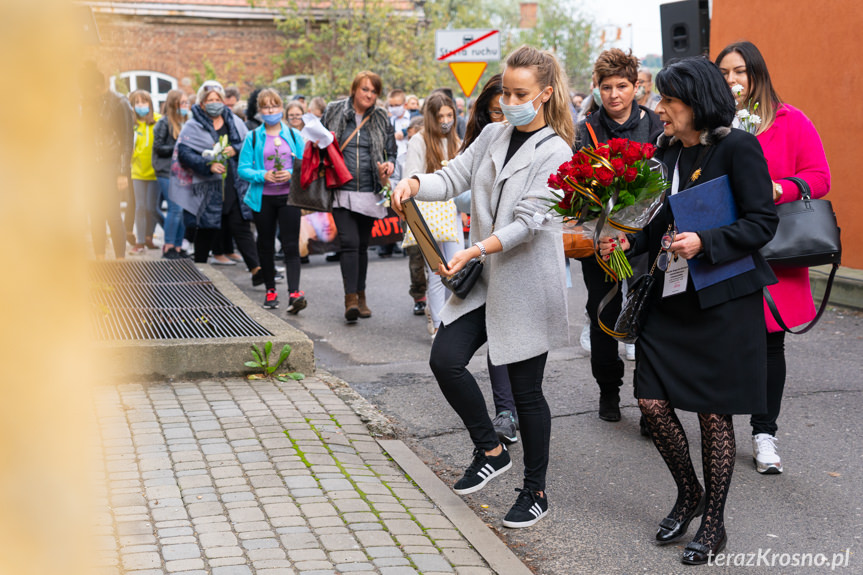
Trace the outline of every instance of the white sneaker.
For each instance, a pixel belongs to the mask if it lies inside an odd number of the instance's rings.
[[[776,446],[777,438],[771,434],[762,433],[753,436],[753,455],[756,465],[756,470],[762,474],[778,474],[783,472],[780,458],[776,450]]]
[[[585,351],[589,352],[591,351],[590,328],[589,323],[583,327],[580,338],[580,345]]]
[[[635,344],[625,344],[625,356],[626,360],[631,361],[635,361],[636,356],[635,355]]]

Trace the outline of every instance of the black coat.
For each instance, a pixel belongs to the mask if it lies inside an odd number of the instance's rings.
[[[755,269],[698,291],[699,302],[702,308],[707,308],[756,291],[777,281],[771,269],[758,250],[772,239],[779,221],[772,197],[772,183],[760,144],[755,137],[741,130],[732,129],[728,135],[717,140],[706,157],[697,183],[706,182],[728,174],[739,215],[738,221],[730,225],[707,230],[697,230],[703,242],[703,253],[698,256],[714,264],[723,263],[751,254],[755,263]],[[648,252],[652,263],[659,251],[661,238],[673,218],[666,203],[654,219],[640,232],[630,236],[633,255]],[[667,164],[669,179],[682,146],[678,143],[658,149],[655,157]],[[689,174],[681,171],[681,179]]]
[[[152,155],[152,163],[157,177],[169,178],[173,152],[177,139],[173,136],[171,124],[167,116],[163,116],[154,126],[154,141]]]
[[[775,276],[758,251],[774,234],[778,221],[772,198],[772,185],[760,145],[754,136],[742,131],[724,129],[713,133],[711,150],[703,159],[699,184],[728,174],[739,217],[734,224],[698,231],[704,247],[701,257],[712,263],[727,262],[748,254],[754,258],[755,269],[695,292],[690,275],[686,292],[663,298],[664,273],[657,268],[654,273],[656,280],[644,329],[636,345],[636,394],[638,398],[668,400],[672,407],[702,413],[744,414],[765,412],[766,408],[766,329],[761,291],[763,286],[776,282]],[[633,253],[649,252],[651,264],[660,250],[661,237],[674,219],[666,204],[644,230],[630,236]],[[680,178],[685,181],[695,169],[698,147],[687,149],[680,161]],[[682,148],[679,143],[661,149],[656,157],[666,163],[671,174]]]

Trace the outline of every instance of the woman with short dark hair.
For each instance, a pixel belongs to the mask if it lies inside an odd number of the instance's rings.
[[[602,106],[579,123],[576,129],[576,149],[589,145],[595,148],[613,138],[624,138],[641,143],[654,143],[663,130],[657,115],[649,109],[638,104],[635,99],[639,63],[637,57],[616,48],[601,52],[594,65],[593,80],[599,90]],[[583,279],[587,292],[585,310],[589,319],[590,361],[592,374],[600,390],[598,416],[601,420],[614,422],[620,420],[620,389],[623,385],[624,365],[618,353],[618,341],[600,329],[598,319],[599,304],[610,291],[605,272],[592,255],[580,260]],[[606,304],[601,318],[606,325],[613,325],[621,309],[622,292],[618,291],[613,299]],[[648,272],[644,258],[638,258],[631,262],[636,271],[636,276]]]
[[[812,198],[821,198],[830,190],[830,172],[822,142],[814,125],[804,113],[781,100],[774,90],[766,64],[758,48],[750,42],[737,42],[726,47],[715,59],[729,86],[739,86],[737,109],[756,108],[761,120],[755,133],[767,159],[776,204],[800,200],[801,190],[791,177],[800,178],[809,186]],[[766,305],[764,310],[767,329],[767,412],[752,414],[753,457],[757,472],[765,474],[782,473],[782,463],[776,448],[777,424],[786,377],[784,346],[785,334]],[[769,290],[786,325],[794,327],[812,320],[816,313],[812,298],[808,268],[777,267],[773,269],[779,282]]]
[[[703,514],[699,530],[683,551],[682,563],[702,564],[725,547],[727,539],[724,521],[724,509],[736,457],[732,415],[762,412],[765,406],[766,342],[761,289],[777,280],[758,250],[772,238],[779,221],[771,196],[772,185],[764,157],[755,136],[729,127],[736,111],[734,99],[715,64],[703,58],[689,58],[668,65],[656,76],[656,85],[662,98],[656,110],[665,127],[656,156],[673,174],[670,196],[690,186],[727,176],[738,217],[732,224],[676,233],[675,218],[667,202],[643,231],[599,241],[600,254],[607,259],[617,243],[632,254],[646,253],[659,264],[654,273],[656,285],[650,297],[648,319],[636,344],[638,367],[635,378],[636,395],[654,442],[677,484],[677,499],[669,515],[661,521],[655,540],[660,546],[683,538],[692,519]],[[702,267],[725,263],[751,256],[753,268],[696,290],[688,264],[696,257]],[[701,431],[704,489],[699,482],[690,457],[687,438],[674,409],[697,412]],[[679,284],[665,280],[676,271],[686,279]]]
[[[344,162],[354,178],[334,193],[333,216],[337,227],[340,246],[340,264],[345,294],[345,322],[353,325],[359,318],[372,317],[365,295],[368,260],[368,247],[374,220],[386,216],[386,210],[380,202],[379,193],[387,183],[394,170],[397,152],[393,126],[385,110],[375,104],[383,89],[379,75],[369,71],[359,73],[353,80],[349,97],[328,104],[321,123],[337,137],[333,145],[343,147]]]

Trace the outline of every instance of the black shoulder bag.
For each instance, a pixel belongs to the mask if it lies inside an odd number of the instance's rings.
[[[763,290],[763,295],[774,318],[784,331],[794,334],[802,334],[808,332],[820,319],[827,305],[835,276],[841,261],[841,248],[840,229],[830,201],[811,198],[811,191],[807,182],[801,178],[791,177],[786,179],[792,181],[801,189],[801,200],[777,205],[776,210],[780,218],[779,224],[773,239],[761,249],[761,253],[770,264],[777,267],[808,267],[832,264],[832,268],[820,307],[814,319],[804,327],[796,331],[789,329],[782,319],[778,309],[766,286]]]

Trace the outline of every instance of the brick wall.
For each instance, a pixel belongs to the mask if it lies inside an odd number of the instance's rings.
[[[280,68],[273,62],[273,57],[282,55],[281,36],[272,22],[259,20],[255,21],[126,16],[95,13],[101,41],[101,45],[90,47],[88,57],[96,60],[106,77],[131,70],[143,70],[159,72],[175,77],[185,91],[192,91],[196,86],[195,72],[205,74],[205,61],[209,61],[222,84],[236,84],[244,93],[260,82],[269,82],[280,76],[293,73],[290,67]]]

